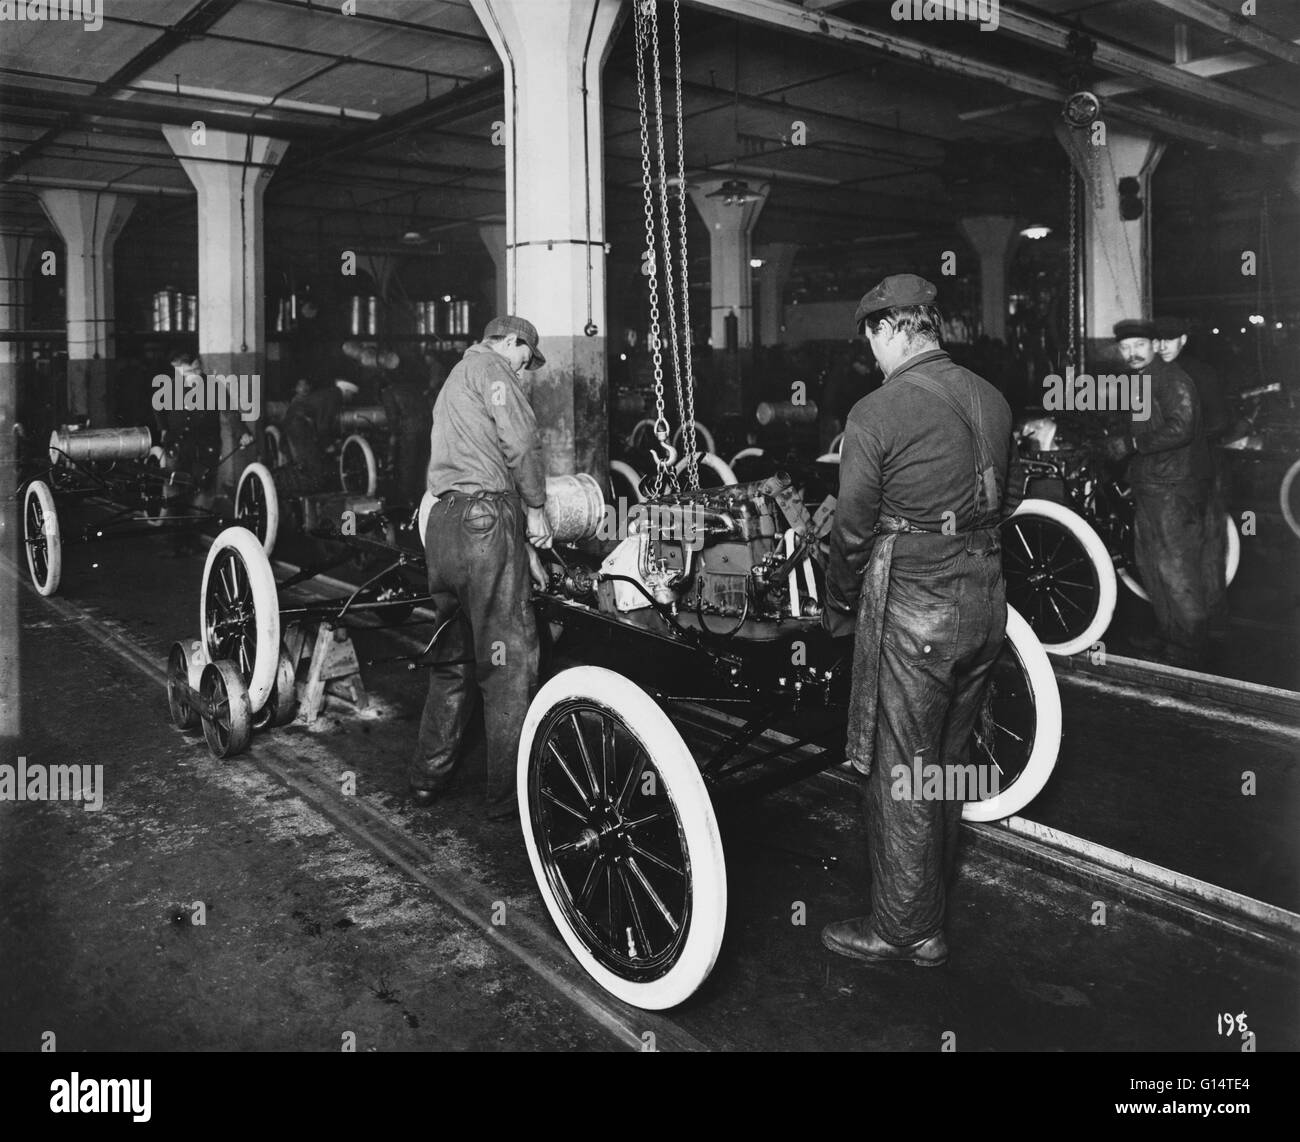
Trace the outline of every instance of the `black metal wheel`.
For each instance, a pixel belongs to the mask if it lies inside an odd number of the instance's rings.
[[[197,661],[200,655],[198,640],[186,640],[174,643],[169,654],[167,669],[167,697],[170,715],[174,726],[183,731],[194,730],[200,723],[199,711],[191,704],[189,696],[190,664],[192,658]]]
[[[295,677],[296,671],[288,652],[282,645],[274,683],[265,705],[253,718],[254,728],[261,729],[266,727],[277,728],[291,723],[296,717],[298,706]]]
[[[204,667],[200,681],[200,695],[203,708],[202,721],[204,736],[212,756],[221,759],[238,754],[248,747],[252,731],[252,712],[250,707],[248,691],[238,669],[230,661],[211,662]]]
[[[596,667],[578,667],[561,672],[544,685],[530,709],[520,744],[518,789],[527,849],[548,910],[575,957],[603,987],[627,1002],[650,1010],[682,1003],[704,981],[715,962],[725,924],[726,898],[725,862],[710,800],[693,758],[669,718],[643,690],[616,673]]]
[[[43,596],[54,595],[61,581],[62,561],[62,547],[60,525],[51,489],[44,481],[33,480],[27,487],[24,497],[24,541],[30,575],[37,590]]]

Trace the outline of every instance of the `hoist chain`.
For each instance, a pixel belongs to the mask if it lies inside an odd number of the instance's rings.
[[[1081,363],[1077,360],[1078,297],[1077,293],[1079,252],[1077,235],[1078,187],[1079,177],[1071,165],[1069,169],[1069,206],[1068,271],[1069,275],[1068,290],[1068,343],[1066,364],[1079,368]]]

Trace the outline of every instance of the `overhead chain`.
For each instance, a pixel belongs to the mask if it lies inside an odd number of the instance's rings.
[[[1078,260],[1079,256],[1077,231],[1078,223],[1078,187],[1079,177],[1071,164],[1069,170],[1068,273],[1068,329],[1067,364],[1077,369],[1083,366],[1076,358],[1078,323]]]

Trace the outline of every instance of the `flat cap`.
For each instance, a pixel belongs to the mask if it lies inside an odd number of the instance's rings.
[[[534,369],[545,363],[545,358],[538,348],[539,336],[535,326],[527,320],[517,316],[509,315],[494,317],[484,330],[484,339],[514,334],[520,342],[526,343],[532,351],[527,368]]]
[[[1188,323],[1185,318],[1177,317],[1161,317],[1154,320],[1154,334],[1156,339],[1163,340],[1172,340],[1188,333]]]
[[[1154,335],[1154,323],[1146,319],[1126,319],[1116,323],[1113,328],[1114,337],[1118,342],[1130,338],[1139,338],[1152,339]]]
[[[899,274],[887,277],[862,297],[855,312],[855,326],[859,324],[869,315],[895,306],[908,306],[932,304],[937,296],[937,289],[930,281],[913,274]]]

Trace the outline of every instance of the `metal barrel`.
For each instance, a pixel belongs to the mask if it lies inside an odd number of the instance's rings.
[[[198,330],[198,296],[194,294],[187,294],[184,299],[185,319],[185,331],[194,332]]]
[[[350,300],[349,330],[353,337],[360,336],[364,331],[362,327],[362,298],[358,295],[353,295]]]
[[[458,300],[452,303],[453,309],[453,333],[459,336],[467,336],[470,331],[470,304],[468,300]]]
[[[388,427],[387,417],[383,406],[359,406],[352,408],[346,408],[339,413],[340,434],[347,435],[383,429]]]
[[[763,402],[758,405],[756,412],[756,418],[759,424],[766,426],[775,422],[783,424],[806,424],[816,422],[819,414],[816,402],[809,402],[797,405],[791,402]]]
[[[156,292],[153,296],[154,322],[154,331],[159,332],[170,332],[172,328],[171,323],[170,291],[165,289]]]
[[[57,429],[52,432],[49,441],[49,453],[51,462],[56,464],[67,461],[92,462],[142,459],[148,454],[152,444],[150,429],[146,425],[140,427],[84,429],[75,430]]]
[[[546,514],[557,542],[574,542],[592,537],[597,533],[605,514],[605,499],[599,484],[592,475],[582,473],[574,475],[548,476],[546,482]]]
[[[378,321],[378,296],[372,295],[367,298],[366,311],[366,330],[367,334],[373,336],[377,335]]]

